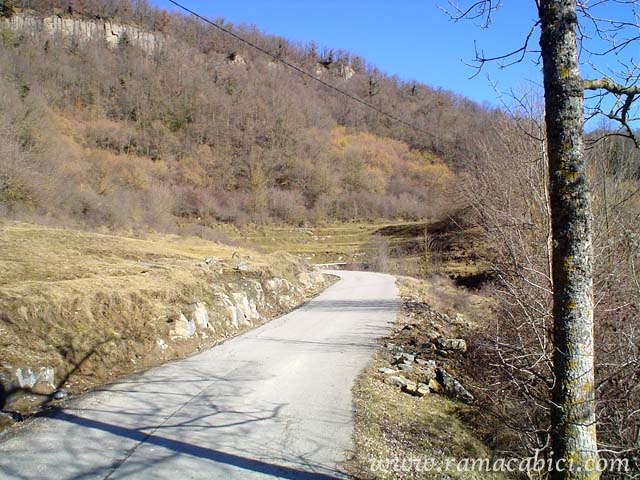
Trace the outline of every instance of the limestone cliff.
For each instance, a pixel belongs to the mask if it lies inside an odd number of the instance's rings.
[[[149,32],[134,26],[114,23],[107,21],[95,20],[97,21],[55,15],[40,17],[25,13],[20,13],[8,18],[1,19],[0,25],[22,35],[40,36],[60,36],[75,42],[103,41],[111,47],[127,44],[137,46],[150,55],[158,52],[165,44],[165,36],[159,32]]]

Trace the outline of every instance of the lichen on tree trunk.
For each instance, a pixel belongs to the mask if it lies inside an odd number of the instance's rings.
[[[579,68],[576,35],[577,21],[576,0],[540,0],[539,7],[541,26],[540,42],[543,65],[553,241],[554,355],[555,384],[553,389],[552,436],[553,458],[557,467],[551,476],[556,479],[593,479],[599,477],[594,468],[597,457],[595,422],[592,268],[591,220],[590,197],[583,153],[583,92]]]

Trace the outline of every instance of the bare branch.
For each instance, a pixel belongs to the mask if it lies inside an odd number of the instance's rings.
[[[540,22],[536,21],[532,26],[527,34],[521,47],[507,53],[492,57],[485,57],[483,53],[478,52],[477,46],[474,40],[475,58],[474,62],[477,64],[472,66],[478,70],[469,78],[473,78],[479,74],[485,63],[494,62],[498,62],[500,68],[505,68],[513,65],[522,62],[527,53],[535,53],[539,51],[535,50],[530,50],[529,47],[530,42]]]
[[[459,5],[451,0],[447,1],[452,11],[438,5],[438,8],[444,12],[455,22],[462,20],[475,20],[479,18],[483,20],[480,26],[483,28],[488,28],[491,23],[492,13],[501,7],[501,2],[492,0],[479,0],[475,2],[466,9],[459,8]]]
[[[640,93],[640,86],[634,85],[631,86],[627,85],[623,85],[614,81],[609,78],[599,78],[601,79],[589,80],[587,79],[583,80],[583,90],[605,90],[611,93],[619,95],[635,95]]]
[[[640,86],[631,84],[631,85],[620,84],[607,77],[591,80],[583,80],[583,89],[596,91],[601,90],[618,96],[617,100],[609,113],[601,112],[598,106],[594,113],[602,113],[609,118],[619,123],[627,132],[623,135],[632,140],[637,148],[640,148],[640,140],[631,126],[631,122],[636,121],[638,118],[629,117],[629,113],[640,91]]]

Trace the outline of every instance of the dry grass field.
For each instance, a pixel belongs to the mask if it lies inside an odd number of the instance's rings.
[[[221,321],[189,338],[171,338],[171,332],[181,314],[188,316],[197,302],[208,302],[209,315],[214,315],[216,292],[221,289],[241,288],[245,282],[261,283],[272,278],[285,279],[297,289],[297,301],[302,301],[305,294],[312,294],[313,287],[301,284],[300,276],[310,268],[296,257],[283,254],[261,254],[245,249],[199,239],[157,234],[136,238],[107,235],[14,222],[3,222],[0,228],[0,372],[22,367],[51,367],[55,369],[56,383],[65,380],[64,388],[72,392],[79,392],[149,366],[189,354],[249,328],[249,324],[235,325]],[[283,305],[273,302],[261,312],[266,317],[282,313]],[[247,266],[240,271],[236,268],[241,262]]]

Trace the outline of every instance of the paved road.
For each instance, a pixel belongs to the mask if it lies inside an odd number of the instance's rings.
[[[17,431],[0,438],[0,478],[21,479],[206,479],[326,479],[345,478],[339,466],[350,447],[353,424],[351,389],[355,378],[375,351],[375,339],[386,333],[400,306],[393,277],[381,274],[358,272],[334,272],[343,278],[303,307],[250,332],[190,358],[152,369],[73,402],[63,410],[29,423]]]

